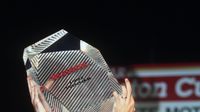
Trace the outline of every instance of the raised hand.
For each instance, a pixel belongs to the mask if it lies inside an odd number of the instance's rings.
[[[115,101],[113,111],[114,112],[135,112],[135,103],[134,99],[132,95],[132,90],[131,85],[128,79],[125,79],[125,85],[122,85],[122,95],[117,94],[116,90],[115,92],[114,90],[113,95],[115,99]]]
[[[51,112],[51,109],[46,101],[44,96],[41,92],[40,90],[40,86],[33,80],[31,76],[28,76],[27,79],[29,91],[31,97],[31,101],[33,105],[36,112]]]

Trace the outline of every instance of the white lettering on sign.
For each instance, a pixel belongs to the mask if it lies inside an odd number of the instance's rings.
[[[152,87],[149,83],[145,82],[138,85],[138,93],[139,97],[144,98],[145,98],[151,95],[152,93]]]
[[[153,84],[151,84],[148,82],[144,82],[138,83],[135,79],[132,84],[133,89],[134,91],[133,95],[137,97],[143,98],[147,98],[151,97],[156,98],[166,98],[167,96],[167,84],[164,82],[153,82]]]
[[[167,84],[164,82],[160,82],[158,83],[154,83],[154,88],[155,86],[154,90],[155,88],[153,95],[153,96],[161,98],[166,98],[167,96]]]
[[[179,107],[171,108],[167,107],[166,110],[166,112],[200,112],[200,107],[186,107],[182,106],[184,107],[178,108]]]
[[[196,85],[195,92],[197,97],[200,97],[200,81],[198,81],[197,83],[196,81]]]
[[[175,87],[176,94],[180,97],[186,98],[192,96],[193,94],[198,97],[200,97],[200,81],[198,81],[194,78],[186,77],[179,79],[176,84]],[[184,84],[185,85],[191,86],[186,89],[183,89]]]

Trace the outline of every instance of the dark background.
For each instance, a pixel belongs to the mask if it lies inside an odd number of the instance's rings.
[[[5,107],[6,111],[17,112],[33,112],[26,81],[26,74],[22,59],[23,49],[27,46],[61,29],[64,29],[83,40],[99,49],[109,65],[120,65],[143,64],[172,63],[196,63],[200,62],[200,52],[199,39],[200,35],[199,28],[199,11],[197,3],[186,1],[175,1],[159,0],[161,1],[141,0],[136,1],[130,0],[100,0],[96,1],[78,0],[53,1],[43,0],[38,1],[34,0],[23,0],[19,1],[7,1],[3,5],[3,11],[1,19],[2,24],[1,25],[2,31],[6,34],[1,36],[1,48],[3,71],[1,74],[2,90],[3,107]]]

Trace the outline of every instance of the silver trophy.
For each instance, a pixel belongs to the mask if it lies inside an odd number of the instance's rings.
[[[61,30],[29,46],[24,49],[23,58],[27,73],[27,75],[31,75],[33,79],[41,88],[42,93],[44,96],[46,101],[52,110],[58,112],[112,112],[114,102],[114,98],[112,96],[112,92],[116,91],[121,94],[121,87],[119,83],[118,83],[98,49],[97,49],[83,41],[70,34],[66,30]]]

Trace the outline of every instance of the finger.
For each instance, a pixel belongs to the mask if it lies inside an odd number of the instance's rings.
[[[32,84],[34,92],[34,94],[33,92],[34,96],[33,101],[35,104],[41,101],[39,101],[38,93],[39,95],[38,91],[39,87],[35,81],[33,80],[31,81],[33,85]]]
[[[34,84],[34,96],[33,103],[35,104],[39,103],[38,93],[37,88]]]
[[[39,99],[38,97],[36,101],[35,99],[35,105],[34,103],[36,111],[37,112],[50,112],[52,111],[47,111],[44,107],[44,106]],[[37,90],[37,92],[38,92],[38,91]],[[37,94],[37,96],[38,96],[38,95]]]
[[[38,89],[38,95],[41,102],[43,106],[47,112],[51,112],[51,109],[48,103],[47,103],[43,93],[39,90],[41,89]]]
[[[35,102],[38,103],[40,103],[40,106],[41,104],[44,109],[45,110],[48,112],[52,111],[51,110],[51,109],[46,101],[46,100],[43,93],[40,91],[40,88],[38,84],[34,81],[33,80],[34,87],[35,85],[35,91],[36,89],[35,94],[37,96],[33,97],[35,98]]]
[[[32,103],[33,103],[34,97],[34,90],[33,81],[32,80],[28,80],[30,81],[30,94]]]
[[[115,99],[116,104],[119,104],[120,100],[118,93],[115,91],[114,90],[113,95]]]
[[[36,110],[38,111],[36,112],[47,112],[44,107],[42,103],[39,98],[39,86],[35,83],[37,82],[33,81],[32,82],[34,86],[33,88],[34,92],[33,91],[34,96],[33,101],[33,105],[34,105]]]
[[[38,87],[38,84],[33,80],[32,79],[32,83],[34,87]]]
[[[33,103],[34,95],[34,89],[32,85],[32,83],[30,77],[27,77],[28,87],[31,100],[32,104]]]
[[[33,81],[31,77],[29,76],[28,77],[29,84],[30,86],[30,90],[32,91],[31,87],[32,89],[33,87]]]
[[[130,82],[126,77],[125,81],[127,93],[127,99],[129,99],[129,101],[132,96],[132,90]]]
[[[33,102],[38,100],[38,96],[37,85],[35,81],[31,79],[32,89],[33,87],[32,91],[33,89]]]
[[[135,102],[132,96],[130,99],[130,104],[133,106],[135,106]]]
[[[27,81],[28,85],[29,95],[31,92],[31,88],[30,83],[30,79],[31,78],[27,77]]]
[[[120,86],[122,87],[122,97],[125,98],[127,97],[127,91],[125,86],[124,85]]]
[[[47,81],[44,85],[44,86],[47,90],[51,87],[54,82],[55,81],[51,79]]]

